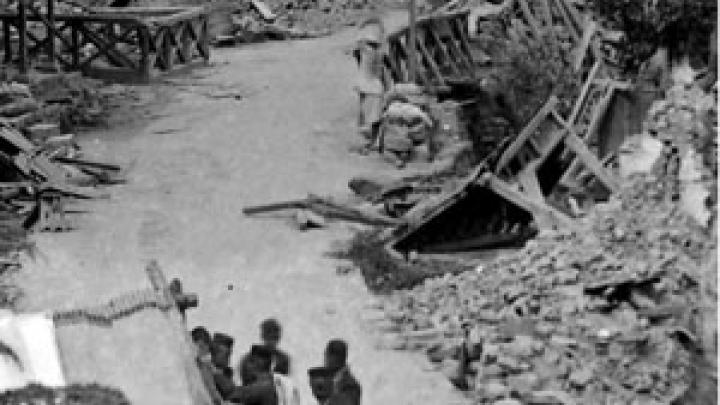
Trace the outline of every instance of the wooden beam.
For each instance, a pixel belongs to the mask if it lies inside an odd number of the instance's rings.
[[[586,26],[579,44],[574,51],[575,52],[573,64],[573,67],[577,73],[581,70],[583,62],[587,53],[592,40],[596,32],[597,27],[597,23],[595,21],[591,21]]]
[[[575,26],[570,17],[567,11],[562,3],[562,0],[553,0],[556,6],[556,8],[561,16],[567,28],[570,33],[573,40],[577,42],[580,38]]]
[[[518,0],[522,13],[524,17],[534,34],[537,39],[541,39],[542,35],[540,29],[539,24],[533,15],[528,4],[525,0]]]
[[[532,213],[539,228],[547,228],[563,226],[570,226],[572,222],[571,218],[566,215],[543,203],[538,202],[524,195],[496,176],[490,173],[486,173],[483,177],[483,183],[497,194],[510,202],[527,211]]]
[[[27,18],[25,0],[17,0],[17,7],[18,31],[19,40],[18,47],[18,62],[19,72],[22,74],[26,74],[28,69],[27,52]]]
[[[431,28],[429,31],[431,38],[443,55],[445,59],[449,62],[449,66],[450,66],[454,73],[459,75],[461,72],[457,63],[452,57],[447,48],[435,30]]]
[[[582,162],[609,191],[615,192],[619,189],[619,185],[612,175],[606,171],[602,163],[587,147],[584,141],[580,138],[572,127],[560,117],[557,113],[553,111],[554,118],[566,129],[567,133],[564,139],[565,143],[576,155],[576,160]],[[574,170],[571,163],[571,166],[566,173],[567,174]]]
[[[554,32],[554,24],[552,11],[550,5],[549,0],[541,0],[542,5],[544,13],[545,13],[545,20],[546,26]]]
[[[588,93],[591,86],[594,82],[595,78],[600,70],[601,62],[596,60],[595,63],[590,71],[586,80],[577,99],[569,117],[568,118],[568,123],[571,125],[575,125],[578,115],[579,115]]]
[[[435,77],[437,81],[440,86],[444,86],[446,84],[442,74],[439,68],[429,52],[425,46],[424,42],[420,36],[416,37],[417,42],[417,46],[426,62],[429,66]]]
[[[535,162],[532,162],[517,174],[517,179],[525,195],[539,203],[545,203],[545,197],[543,193],[538,180],[536,171],[538,166]]]
[[[185,320],[177,306],[177,304],[169,288],[169,285],[157,262],[152,260],[145,269],[149,280],[153,288],[156,292],[163,300],[164,307],[162,312],[166,315],[170,326],[178,336],[181,336],[180,345],[180,354],[183,364],[186,381],[189,387],[192,402],[201,405],[212,405],[210,396],[206,390],[200,389],[195,382],[203,381],[201,374],[196,362],[196,354],[186,326]]]
[[[548,114],[552,111],[559,101],[557,97],[553,95],[549,98],[545,104],[523,129],[503,153],[499,159],[494,172],[498,175],[514,157],[526,142],[528,138],[532,135],[546,118]]]

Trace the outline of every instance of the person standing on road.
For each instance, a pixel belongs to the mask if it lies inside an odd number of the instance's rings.
[[[308,376],[312,394],[318,402],[318,405],[330,405],[329,401],[333,393],[333,378],[334,374],[333,371],[325,367],[316,367],[308,369]]]
[[[214,333],[210,347],[210,351],[213,377],[218,391],[223,399],[227,399],[229,395],[235,387],[233,380],[233,372],[231,367],[229,367],[229,360],[231,356],[234,339],[226,334],[220,333]]]
[[[196,347],[196,362],[200,371],[201,377],[214,405],[218,405],[222,403],[222,398],[217,388],[214,376],[210,350],[211,344],[211,336],[205,327],[196,327],[191,332],[192,340]]]
[[[328,405],[360,405],[361,401],[361,386],[351,372],[347,363],[348,346],[345,340],[335,339],[328,342],[324,353],[325,361],[325,366],[332,374],[332,394],[328,400]]]
[[[249,370],[252,374],[252,383],[233,388],[227,399],[233,403],[240,403],[244,405],[278,405],[278,395],[271,370],[272,362],[272,352],[263,346],[259,345],[254,345],[251,350],[248,362]]]
[[[262,341],[262,346],[271,352],[272,356],[272,369],[273,373],[280,374],[286,376],[290,376],[290,359],[288,355],[278,347],[282,336],[282,328],[279,322],[275,318],[270,318],[263,321],[260,326],[260,337]],[[250,355],[248,354],[243,357],[239,366],[239,372],[243,385],[245,385],[252,382],[252,374],[250,368],[249,359]]]
[[[383,98],[385,87],[383,83],[383,62],[384,54],[382,45],[384,41],[384,27],[380,18],[372,18],[363,22],[360,26],[360,34],[353,53],[358,65],[358,77],[354,88],[359,96],[359,108],[358,123],[361,134],[369,140],[371,145],[379,134],[383,104]]]

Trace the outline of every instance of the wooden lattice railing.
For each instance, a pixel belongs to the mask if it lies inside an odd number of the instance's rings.
[[[416,40],[414,45],[415,49],[417,71],[416,80],[418,84],[428,87],[446,87],[448,78],[464,78],[473,77],[474,71],[467,31],[469,11],[453,13],[437,14],[419,19],[416,24]],[[410,54],[410,37],[408,28],[404,27],[387,35],[387,47],[388,51],[385,60],[385,79],[388,84],[410,81],[408,58]]]
[[[112,8],[92,9],[89,13],[56,15],[51,19],[31,9],[27,15],[28,26],[24,36],[19,34],[18,46],[14,46],[12,39],[12,29],[22,34],[21,21],[17,14],[3,13],[0,18],[3,28],[3,39],[4,63],[26,63],[26,56],[21,54],[25,48],[28,61],[33,61],[42,55],[48,55],[63,71],[82,71],[92,75],[140,81],[146,81],[156,73],[168,71],[197,61],[206,62],[209,58],[209,45],[207,19],[208,15],[204,8],[198,7],[187,8],[163,7],[159,8]]]

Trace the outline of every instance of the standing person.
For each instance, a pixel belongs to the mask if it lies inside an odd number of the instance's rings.
[[[329,369],[325,367],[315,367],[308,370],[309,381],[312,393],[318,402],[318,405],[328,405],[333,392],[333,377],[334,373]]]
[[[210,353],[213,375],[217,389],[223,399],[227,399],[229,395],[235,387],[233,380],[233,372],[231,367],[229,367],[229,361],[232,353],[232,349],[234,342],[234,338],[222,333],[214,333],[210,348]]]
[[[332,394],[328,401],[332,405],[360,405],[361,401],[361,386],[351,372],[347,363],[348,346],[345,340],[335,339],[328,342],[324,353],[325,361],[325,366],[332,374]]]
[[[371,145],[379,134],[383,104],[384,85],[383,80],[383,61],[384,53],[382,47],[384,40],[384,26],[379,18],[372,18],[363,22],[360,26],[360,35],[353,53],[358,65],[359,72],[357,81],[354,87],[359,96],[359,108],[358,123],[361,134],[369,140]]]
[[[263,346],[257,345],[253,345],[251,350],[248,362],[249,371],[252,373],[251,383],[238,387],[235,386],[227,398],[230,402],[246,405],[279,405],[278,400],[278,396],[271,371],[272,359],[272,352]]]
[[[213,372],[213,368],[211,360],[210,348],[211,344],[211,334],[203,327],[196,327],[191,332],[191,337],[193,342],[196,346],[197,353],[196,360],[203,381],[214,405],[218,405],[222,402],[222,398],[217,388]]]
[[[260,337],[262,341],[262,346],[271,352],[272,356],[272,369],[273,373],[289,376],[290,372],[290,360],[288,355],[278,347],[282,336],[282,328],[279,322],[275,318],[270,318],[263,321],[260,326]],[[238,368],[243,385],[252,382],[252,374],[250,368],[249,359],[250,355],[248,354],[243,357]]]

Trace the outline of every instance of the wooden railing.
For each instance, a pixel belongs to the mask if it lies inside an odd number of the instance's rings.
[[[416,78],[417,83],[426,87],[445,87],[449,78],[464,78],[473,77],[474,71],[467,31],[469,11],[453,13],[437,14],[418,19],[416,26],[417,36],[414,46],[415,50],[417,71]],[[385,79],[388,84],[410,81],[408,61],[410,45],[409,30],[406,26],[387,35],[387,46],[388,52],[385,59]]]
[[[37,60],[39,56],[46,55],[64,71],[82,71],[90,75],[124,80],[147,81],[158,72],[164,72],[196,62],[206,62],[209,58],[209,45],[207,20],[208,14],[203,7],[182,8],[174,7],[156,8],[111,8],[93,9],[81,14],[67,14],[55,15],[52,19],[32,10],[27,14],[28,28],[24,28],[17,13],[0,13],[0,21],[3,26],[3,39],[4,63],[27,64]],[[20,34],[16,47],[11,40],[11,26]],[[33,24],[43,29],[33,29]]]

